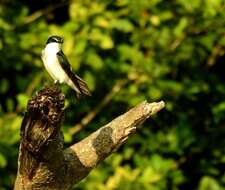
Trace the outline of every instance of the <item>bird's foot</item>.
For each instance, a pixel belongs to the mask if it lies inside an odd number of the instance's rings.
[[[55,80],[54,83],[56,86],[59,86],[60,83],[59,80]]]
[[[55,88],[58,89],[60,88],[60,81],[59,80],[55,80],[54,83]]]

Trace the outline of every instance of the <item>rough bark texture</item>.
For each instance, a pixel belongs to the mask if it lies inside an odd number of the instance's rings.
[[[18,169],[17,178],[15,183],[14,190],[64,190],[69,189],[88,175],[91,170],[114,151],[127,140],[129,136],[136,132],[136,128],[150,116],[156,113],[164,107],[164,102],[152,103],[143,102],[99,129],[81,141],[63,150],[63,135],[60,129],[64,113],[64,96],[56,86],[51,87],[47,87],[42,90],[34,97],[30,100],[27,107],[27,111],[24,117],[21,127],[21,139],[18,163]]]

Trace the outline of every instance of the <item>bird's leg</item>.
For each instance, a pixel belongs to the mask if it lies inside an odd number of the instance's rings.
[[[54,80],[54,83],[57,88],[59,88],[60,82],[59,80]]]
[[[55,85],[59,85],[60,84],[59,80],[54,80],[54,83]]]

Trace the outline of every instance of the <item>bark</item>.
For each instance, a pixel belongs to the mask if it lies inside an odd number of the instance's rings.
[[[88,175],[91,170],[114,151],[127,140],[129,136],[135,133],[138,126],[144,122],[148,117],[158,112],[165,106],[163,102],[153,103],[149,103],[145,101],[131,109],[96,131],[81,141],[65,149],[63,147],[64,142],[62,133],[60,129],[64,113],[64,105],[65,97],[55,85],[51,87],[47,87],[37,93],[29,102],[27,108],[21,127],[21,139],[18,162],[18,170],[14,190],[64,190],[69,189]]]

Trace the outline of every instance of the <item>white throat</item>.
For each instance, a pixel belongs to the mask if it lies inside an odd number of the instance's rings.
[[[61,51],[62,47],[62,44],[54,42],[47,44],[45,48],[45,50],[47,54],[56,53],[60,51]]]

